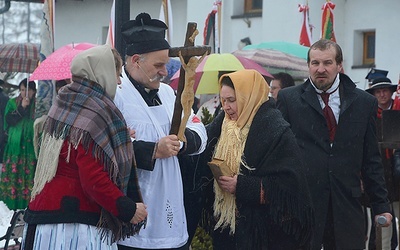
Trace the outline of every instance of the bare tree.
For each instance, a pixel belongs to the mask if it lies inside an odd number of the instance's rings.
[[[1,22],[0,26],[2,30],[0,31],[3,44],[17,42],[21,43],[25,42],[40,43],[40,31],[42,8],[42,4],[38,3],[12,2],[10,9],[6,13],[2,14]]]

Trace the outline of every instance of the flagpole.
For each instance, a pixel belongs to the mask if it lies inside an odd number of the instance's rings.
[[[126,46],[122,38],[121,33],[118,27],[121,27],[123,23],[124,23],[130,19],[130,0],[117,0],[119,1],[115,1],[115,24],[114,26],[118,28],[114,31],[115,37],[115,44],[114,42],[115,47],[120,54],[123,60],[125,61]]]
[[[115,46],[115,0],[113,0],[112,7],[111,6],[110,16],[109,27],[107,36],[106,43],[107,44],[114,48]]]
[[[162,0],[161,3],[160,13],[159,16],[159,20],[163,21],[167,26],[168,28],[166,32],[166,39],[170,44],[172,43],[173,35],[173,19],[171,2],[168,0]]]
[[[220,53],[221,36],[221,10],[222,0],[220,1],[218,1],[217,6],[218,23],[218,43],[217,52]]]
[[[27,82],[25,83],[27,83],[26,90],[25,95],[26,93],[26,98],[30,97],[29,96],[28,91],[29,93],[29,75],[31,74],[27,73],[27,79],[26,77]]]
[[[54,45],[55,23],[55,0],[45,0],[43,3],[43,18],[40,31],[40,57],[42,61],[54,51]],[[55,96],[54,85],[51,80],[39,80],[38,83],[38,89],[36,97],[35,110],[35,119],[47,114],[49,110]],[[28,78],[27,87],[28,87],[29,80]]]
[[[162,0],[162,4],[164,13],[164,18],[165,20],[163,21],[167,24],[169,24],[168,6],[167,1],[169,0]],[[166,35],[167,35],[167,39],[171,44],[171,40],[169,32],[167,30]],[[170,28],[169,26],[168,28]]]

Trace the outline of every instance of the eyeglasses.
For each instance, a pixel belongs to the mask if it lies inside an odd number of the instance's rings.
[[[271,86],[270,89],[273,90],[281,89],[281,87],[277,86]]]

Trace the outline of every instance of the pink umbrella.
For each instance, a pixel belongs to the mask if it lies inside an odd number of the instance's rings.
[[[218,79],[218,75],[220,71],[236,71],[242,69],[255,69],[264,76],[270,79],[273,79],[273,76],[266,70],[261,66],[252,60],[240,56],[236,56],[232,54],[228,53],[223,53],[219,54],[211,54],[205,57],[196,69],[195,83],[194,88],[196,94],[215,94],[219,92]],[[180,69],[172,76],[170,86],[176,90],[178,85],[179,79]]]
[[[67,79],[71,78],[71,74],[70,67],[72,60],[76,55],[85,50],[96,46],[95,44],[87,43],[79,43],[77,44],[69,44],[62,47],[55,51],[51,54],[44,60],[43,60],[35,70],[30,77],[30,80],[58,80]]]

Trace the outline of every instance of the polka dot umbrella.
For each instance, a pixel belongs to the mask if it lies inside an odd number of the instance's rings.
[[[69,44],[62,47],[58,49],[51,54],[44,60],[43,60],[35,70],[30,77],[30,80],[58,80],[67,79],[71,78],[71,72],[70,67],[72,60],[76,55],[85,50],[96,46],[95,44],[87,43],[78,43],[76,44]]]

